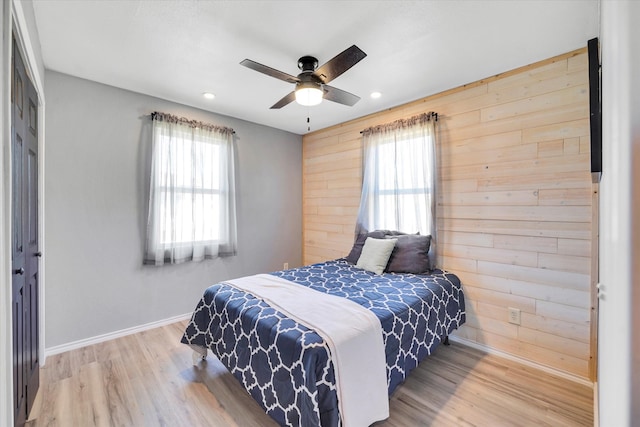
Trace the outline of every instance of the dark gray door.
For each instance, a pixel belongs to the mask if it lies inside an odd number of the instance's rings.
[[[39,383],[39,368],[38,349],[39,345],[38,314],[38,267],[40,254],[38,243],[38,139],[38,97],[34,86],[27,74],[22,57],[14,38],[12,52],[12,89],[11,93],[12,109],[11,127],[12,147],[12,299],[13,334],[14,401],[15,426],[20,426],[24,424],[35,398]]]

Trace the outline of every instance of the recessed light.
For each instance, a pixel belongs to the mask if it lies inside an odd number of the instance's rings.
[[[372,92],[370,95],[371,98],[373,99],[377,99],[381,97],[383,95],[379,92]]]
[[[203,92],[203,97],[207,99],[211,99],[210,100],[215,98],[215,96],[214,94],[209,92],[205,92],[204,94]]]

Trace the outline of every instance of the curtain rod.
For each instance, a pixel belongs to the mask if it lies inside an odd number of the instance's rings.
[[[196,120],[189,119],[184,117],[180,117],[168,113],[158,112],[157,111],[150,114],[152,119],[157,119],[166,121],[170,122],[183,124],[194,127],[201,127],[205,128],[218,130],[224,132],[229,132],[236,135],[236,131],[231,128],[223,126],[215,125]]]
[[[427,116],[428,119],[433,118],[437,123],[438,119],[438,113],[434,112],[429,112],[427,113],[423,113],[423,114],[412,117],[405,120],[410,120],[418,118],[422,116]],[[393,124],[394,123],[403,121],[406,119],[399,119],[401,120],[397,120],[394,122],[383,125],[378,125],[380,126],[384,126]],[[366,130],[378,127],[378,126],[373,126],[359,132],[361,133],[359,134],[363,134]]]

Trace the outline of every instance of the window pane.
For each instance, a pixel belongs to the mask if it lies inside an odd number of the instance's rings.
[[[395,178],[396,174],[395,159],[395,144],[387,143],[380,145],[378,153],[378,164],[377,168],[379,181],[378,185],[381,190],[390,190],[395,188]]]
[[[201,212],[203,219],[201,222],[204,226],[203,230],[202,239],[209,241],[216,241],[220,240],[220,222],[219,218],[220,206],[220,196],[217,194],[207,194],[203,196],[203,208]]]
[[[191,185],[193,175],[192,164],[192,145],[191,141],[183,140],[176,141],[171,149],[172,155],[171,162],[174,166],[176,187],[187,187]]]
[[[426,198],[422,196],[406,195],[399,198],[398,202],[399,206],[398,210],[402,213],[399,217],[398,229],[406,230],[409,232],[419,232],[424,233],[427,229],[427,214]]]
[[[161,211],[162,236],[161,243],[166,246],[172,242],[179,243],[214,241],[219,240],[219,224],[220,194],[197,193],[193,194],[185,193],[174,193],[174,200],[170,203],[161,204],[166,208]],[[169,197],[169,192],[163,191],[164,197]]]
[[[196,156],[196,162],[198,166],[202,170],[202,174],[200,174],[199,170],[196,176],[200,175],[204,178],[202,182],[197,183],[196,188],[219,189],[219,182],[220,148],[219,144],[207,143],[200,143],[200,156]]]

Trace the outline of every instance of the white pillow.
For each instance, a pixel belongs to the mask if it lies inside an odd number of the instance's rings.
[[[368,236],[364,244],[361,254],[356,264],[356,267],[361,268],[379,275],[383,273],[396,243],[398,239],[376,239]]]

